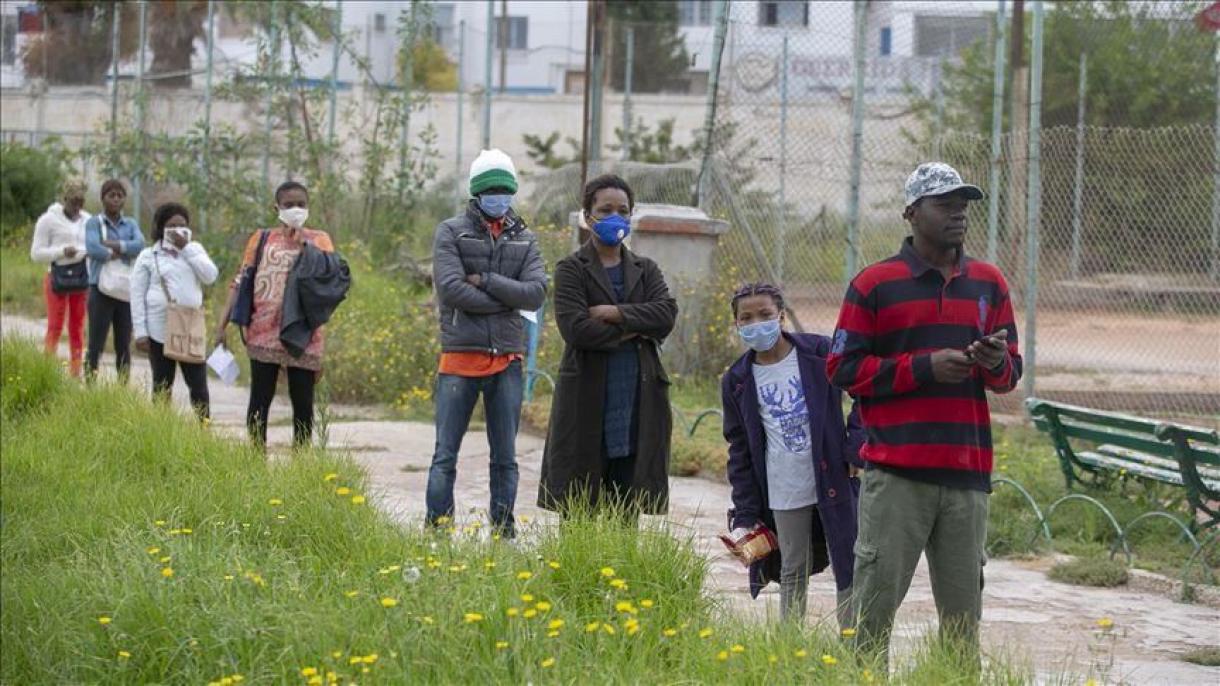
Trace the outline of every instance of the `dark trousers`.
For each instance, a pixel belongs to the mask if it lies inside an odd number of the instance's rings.
[[[149,360],[153,379],[153,399],[168,402],[171,397],[177,367],[181,368],[183,377],[188,387],[191,404],[200,420],[207,419],[210,415],[210,402],[205,363],[194,364],[178,361],[165,357],[163,344],[150,338]]]
[[[636,460],[636,454],[615,458],[609,458],[603,446],[602,456],[603,462],[603,470],[601,484],[602,497],[601,502],[605,505],[615,508],[622,518],[624,524],[630,527],[635,527],[638,521],[641,504],[632,486],[633,476]]]
[[[90,285],[87,304],[88,320],[88,344],[86,358],[86,371],[89,378],[94,378],[108,332],[113,327],[115,357],[119,378],[125,382],[129,374],[132,331],[132,321],[129,303],[103,294],[96,285]]]
[[[267,431],[268,414],[276,392],[280,365],[250,359],[251,373],[250,397],[247,414],[247,428],[251,437],[258,446],[265,448]],[[290,366],[286,368],[290,397],[293,410],[293,426],[294,446],[298,447],[310,445],[312,434],[316,371]]]

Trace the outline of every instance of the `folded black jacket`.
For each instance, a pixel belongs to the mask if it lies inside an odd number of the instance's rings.
[[[345,260],[336,253],[322,251],[307,240],[303,246],[287,278],[284,297],[280,330],[280,339],[286,350],[295,357],[299,357],[309,344],[314,330],[326,323],[340,303],[344,300],[351,284],[350,270]]]

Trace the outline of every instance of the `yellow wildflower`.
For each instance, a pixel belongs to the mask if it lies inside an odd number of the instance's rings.
[[[155,555],[159,553],[161,549],[158,547],[154,546],[148,548],[146,552],[150,555]]]
[[[506,609],[506,616],[513,617],[517,616],[520,612],[518,608],[514,607],[510,607]]]
[[[484,568],[490,570],[490,569],[494,569],[496,566],[496,562],[489,560],[484,563]]]
[[[339,475],[336,473],[328,473],[324,475],[323,480],[325,482],[330,482],[338,479]]]
[[[560,569],[561,565],[558,561],[549,561],[548,566],[552,569],[556,570]]]
[[[189,528],[183,528],[180,530],[183,535],[189,535],[193,533],[193,529]]]
[[[798,649],[794,652],[794,656],[798,658],[803,658],[807,657],[807,651],[803,649]]]
[[[351,498],[351,502],[356,505],[365,504],[366,500],[365,496],[361,495],[356,495]]]
[[[163,564],[167,563],[171,561],[171,556],[164,556],[159,559],[159,561]]]
[[[384,597],[380,599],[380,604],[385,608],[392,608],[397,606],[399,602],[397,599],[390,597]]]
[[[519,580],[528,580],[532,578],[533,574],[529,571],[522,571],[517,573],[516,578]]]
[[[778,661],[778,656],[772,654],[768,656],[768,662],[771,664],[776,664]]]
[[[465,623],[476,623],[482,621],[484,618],[482,614],[478,613],[465,613],[464,618]]]
[[[597,631],[600,627],[600,622],[595,621],[587,624],[586,623],[585,630],[586,633],[593,633]]]
[[[617,578],[610,580],[609,584],[610,586],[619,590],[627,590],[628,586],[626,582],[622,579]]]
[[[717,660],[722,661],[726,661],[729,659],[729,655],[728,651],[722,650],[716,654]]]
[[[746,649],[740,644],[735,644],[729,649],[734,653],[743,653]]]
[[[519,597],[523,603],[530,603],[534,601],[534,596],[531,594],[523,594]]]
[[[607,623],[602,625],[602,629],[609,635],[616,635],[616,630],[613,625]]]
[[[552,609],[552,605],[547,601],[539,601],[534,607],[540,612],[546,612]]]
[[[164,567],[161,571],[162,576],[167,579],[173,577],[175,571],[170,567]]]
[[[1099,618],[1096,623],[1099,628],[1104,629],[1110,629],[1113,625],[1113,620],[1107,617]]]
[[[552,630],[556,630],[562,628],[566,622],[562,619],[552,619],[548,624],[548,629]]]
[[[611,567],[604,567],[600,569],[600,573],[603,577],[610,578],[615,577],[615,570]]]
[[[845,628],[841,630],[841,635],[846,638],[850,638],[856,636],[856,629],[852,628]]]
[[[837,660],[833,655],[825,654],[821,656],[821,660],[825,665],[829,666],[833,666],[837,664]]]
[[[100,616],[97,621],[102,625],[108,625],[112,622],[112,618],[108,616]]]
[[[344,593],[347,598],[354,598],[360,595],[360,590],[350,590]]]
[[[132,657],[131,653],[125,650],[119,650],[116,656],[120,659],[128,659]]]
[[[655,604],[653,600],[649,599],[642,599],[640,602],[640,607],[647,609],[653,608]]]
[[[433,617],[425,615],[419,618],[422,624],[432,625],[434,622]]]
[[[269,505],[274,506],[279,506],[283,504],[282,500],[278,498],[271,498],[268,502]]]
[[[318,675],[318,670],[313,667],[305,667],[300,670],[301,676],[306,677],[310,677]]]
[[[702,628],[698,633],[699,638],[704,639],[711,637],[713,634],[713,629],[709,628]]]
[[[504,650],[509,647],[509,643],[506,641],[497,641],[495,644],[495,648],[498,650]]]
[[[347,487],[340,487],[335,490],[335,494],[339,496],[346,496],[351,494],[351,489]]]
[[[670,628],[665,628],[662,632],[663,636],[668,637],[673,637],[677,635],[677,630]]]
[[[526,618],[531,618],[535,617],[539,612],[535,609],[531,608],[525,610],[521,615]]]
[[[160,519],[154,521],[154,525],[158,527],[162,527],[166,525],[166,521],[164,520],[160,520]]]
[[[552,667],[556,661],[554,657],[550,657],[544,659],[539,663],[541,668],[545,668],[544,669]]]
[[[559,636],[560,632],[556,630],[551,630],[553,631],[548,631],[546,635],[549,638],[555,638]]]

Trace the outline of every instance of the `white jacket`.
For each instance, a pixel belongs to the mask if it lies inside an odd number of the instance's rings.
[[[189,307],[201,307],[203,303],[203,286],[213,284],[220,273],[200,243],[191,242],[175,256],[169,252],[175,250],[159,241],[152,246],[144,249],[135,260],[131,275],[131,311],[134,338],[147,337],[164,344],[166,320],[166,289],[177,304]],[[165,290],[161,284],[161,277],[165,282]]]
[[[30,253],[31,259],[36,262],[49,264],[54,263],[64,265],[79,262],[85,259],[85,223],[91,216],[82,209],[75,221],[68,219],[64,212],[62,203],[56,202],[49,206],[47,210],[36,222]],[[68,245],[76,248],[76,255],[70,259],[65,256],[65,249]]]

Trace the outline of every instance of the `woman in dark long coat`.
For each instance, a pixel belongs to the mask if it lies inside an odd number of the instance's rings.
[[[563,513],[571,507],[596,507],[607,503],[626,508],[629,513],[662,514],[668,505],[668,469],[672,423],[668,395],[670,382],[659,358],[659,346],[673,328],[678,308],[656,263],[621,245],[628,232],[635,199],[628,184],[617,176],[603,175],[589,181],[583,192],[584,218],[593,235],[580,250],[558,262],[554,277],[554,310],[558,328],[566,343],[555,391],[541,473],[538,506]]]

